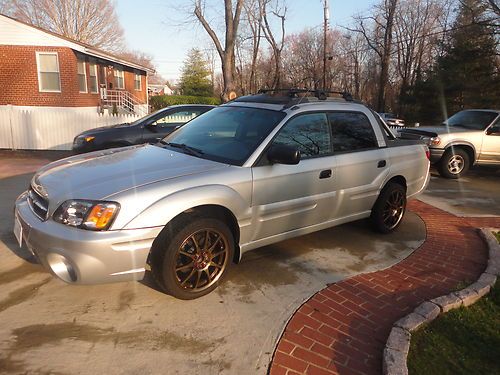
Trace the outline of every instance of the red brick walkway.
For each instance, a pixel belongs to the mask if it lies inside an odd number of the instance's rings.
[[[288,323],[276,349],[270,370],[270,375],[287,374],[382,374],[382,352],[393,323],[410,312],[423,301],[449,293],[461,283],[475,281],[485,268],[487,260],[487,248],[476,232],[476,227],[500,227],[500,218],[460,218],[418,201],[412,201],[408,207],[423,219],[426,225],[427,235],[425,243],[410,256],[391,268],[368,274],[361,274],[331,285],[317,293],[301,306]]]

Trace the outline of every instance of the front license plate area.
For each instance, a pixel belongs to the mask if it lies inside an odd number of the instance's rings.
[[[14,234],[18,242],[20,248],[21,247],[22,249],[23,235],[23,229],[17,214],[15,215],[14,226]]]

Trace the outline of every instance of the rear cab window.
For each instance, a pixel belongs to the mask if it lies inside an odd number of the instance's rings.
[[[328,112],[328,118],[332,131],[332,135],[333,153],[341,153],[361,151],[375,149],[379,148],[376,136],[372,125],[367,116],[360,112]]]

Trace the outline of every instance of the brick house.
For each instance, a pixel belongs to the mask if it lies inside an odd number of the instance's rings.
[[[0,14],[0,88],[0,107],[7,105],[33,110],[53,108],[65,111],[92,112],[115,111],[140,115],[146,114],[148,107],[148,73],[154,72],[146,67],[126,60],[101,50]]]

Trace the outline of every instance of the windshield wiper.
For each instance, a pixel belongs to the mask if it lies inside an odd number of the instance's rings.
[[[168,142],[161,140],[160,143],[171,147],[183,149],[182,150],[189,154],[193,156],[200,157],[205,153],[203,151],[197,148],[192,147],[185,144]]]

